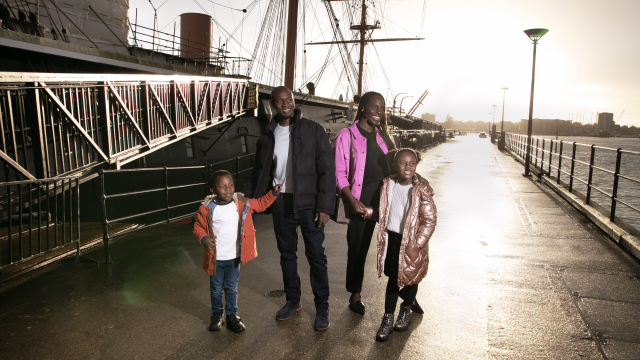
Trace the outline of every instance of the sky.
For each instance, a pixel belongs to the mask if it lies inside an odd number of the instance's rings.
[[[507,87],[504,120],[518,122],[528,116],[531,85],[533,44],[522,31],[531,28],[545,28],[550,30],[538,43],[537,51],[533,117],[552,119],[569,119],[586,123],[595,121],[597,112],[612,112],[617,124],[640,126],[640,22],[636,19],[640,11],[640,0],[539,0],[535,2],[519,0],[427,0],[423,19],[424,0],[373,1],[370,21],[381,20],[383,28],[374,32],[373,38],[398,37],[425,37],[423,41],[376,43],[374,52],[371,45],[367,45],[365,64],[372,72],[371,89],[384,94],[390,107],[395,94],[404,93],[414,97],[403,100],[403,109],[408,110],[426,89],[430,93],[414,115],[418,116],[426,112],[436,114],[436,120],[442,122],[448,114],[456,120],[499,121],[502,115],[503,92],[499,88]],[[157,9],[159,27],[170,33],[175,17],[184,12],[203,12],[196,2],[200,3],[227,31],[232,32],[243,17],[248,17],[235,36],[243,45],[244,49],[230,42],[229,51],[250,58],[269,0],[258,0],[254,10],[248,15],[223,7],[246,8],[255,0],[166,0],[151,0]],[[332,41],[325,9],[320,0],[307,0],[306,41]],[[316,45],[307,47],[306,73],[311,75],[320,68],[326,57],[328,46]],[[339,82],[335,68],[341,64],[337,61],[317,85],[317,95],[331,97],[338,93],[335,84]],[[130,17],[134,19],[136,7],[140,24],[152,25],[153,10],[148,0],[130,0]],[[341,3],[332,2],[337,14],[341,14]],[[386,73],[390,83],[384,77],[381,67]]]

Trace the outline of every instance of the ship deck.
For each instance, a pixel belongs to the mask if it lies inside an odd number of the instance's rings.
[[[347,307],[348,293],[343,289],[346,264],[346,225],[327,224],[325,246],[329,264],[331,328],[321,333],[313,330],[314,309],[303,242],[299,247],[299,270],[303,285],[302,310],[286,322],[275,321],[275,314],[285,301],[283,297],[266,297],[270,291],[282,289],[280,265],[270,215],[256,218],[259,257],[242,266],[239,287],[239,313],[248,330],[241,334],[208,331],[210,306],[207,275],[201,270],[202,250],[191,235],[191,225],[161,225],[124,236],[110,245],[112,264],[56,264],[16,279],[0,288],[0,352],[14,359],[53,358],[181,358],[270,359],[293,358],[397,359],[568,358],[600,359],[640,358],[640,263],[554,193],[533,179],[521,176],[522,166],[488,142],[473,135],[452,139],[428,151],[418,170],[434,186],[439,222],[430,244],[430,269],[417,294],[425,315],[414,314],[409,332],[393,334],[386,344],[373,341],[383,313],[385,280],[376,278],[375,244],[367,260],[363,297],[368,309],[364,317],[353,313]],[[99,248],[83,253],[88,257],[102,261],[103,251]]]

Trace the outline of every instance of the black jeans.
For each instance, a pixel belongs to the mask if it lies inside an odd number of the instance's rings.
[[[384,274],[388,276],[385,298],[385,313],[390,314],[394,314],[400,289],[398,285],[399,252],[400,250],[402,239],[402,235],[388,230],[388,238],[387,251],[384,266]],[[404,295],[404,300],[403,305],[408,305],[413,303],[417,294],[418,288],[418,284],[403,287]]]
[[[297,248],[298,240],[297,227],[300,226],[305,246],[305,254],[310,266],[310,279],[316,310],[328,309],[329,287],[326,257],[323,244],[325,238],[324,227],[318,228],[314,220],[315,214],[313,210],[293,211],[293,194],[280,194],[273,206],[273,219],[274,229],[280,254],[280,262],[283,274],[284,287],[287,301],[299,303],[301,295],[300,279],[297,270]]]
[[[346,290],[351,293],[361,293],[364,275],[365,263],[377,221],[363,219],[355,212],[350,219],[347,230],[348,257],[346,275]],[[360,197],[360,201],[366,206],[379,207],[380,189],[383,182],[373,182],[375,183],[364,184]]]

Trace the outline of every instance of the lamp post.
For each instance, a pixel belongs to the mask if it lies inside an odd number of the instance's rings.
[[[494,109],[493,112],[492,124],[491,131],[491,142],[494,143],[495,143],[496,134],[495,133],[495,123],[494,125],[495,119],[495,109],[497,105],[492,105]]]
[[[414,96],[406,96],[402,98],[400,104],[399,111],[400,109],[400,116],[402,116],[402,103],[405,98],[411,98]]]
[[[529,176],[530,174],[529,168],[530,162],[531,145],[532,131],[532,119],[533,107],[534,89],[535,75],[536,53],[537,43],[541,37],[542,37],[550,30],[539,28],[525,30],[524,32],[533,42],[534,47],[533,54],[532,77],[530,99],[530,103],[528,123],[527,141],[526,152],[525,165],[525,169],[524,176]]]
[[[393,109],[393,113],[395,116],[395,112],[396,106],[395,108],[397,96],[404,94],[406,95],[406,93],[399,93],[394,96],[393,106],[392,111]]]
[[[500,88],[503,92],[503,107],[502,111],[501,130],[501,137],[498,146],[500,150],[503,150],[505,145],[504,132],[504,115],[505,103],[506,91],[510,88],[506,87]]]

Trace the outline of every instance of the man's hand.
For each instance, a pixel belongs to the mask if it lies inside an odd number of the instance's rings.
[[[317,213],[316,214],[314,220],[315,221],[317,222],[317,227],[319,228],[323,226],[329,221],[330,217],[329,215],[324,213],[319,212]]]
[[[205,249],[206,250],[210,251],[214,251],[216,243],[215,240],[210,237],[207,237],[203,244],[202,244]]]
[[[273,192],[277,195],[279,194],[282,188],[282,185],[280,184],[278,184],[274,187]]]

